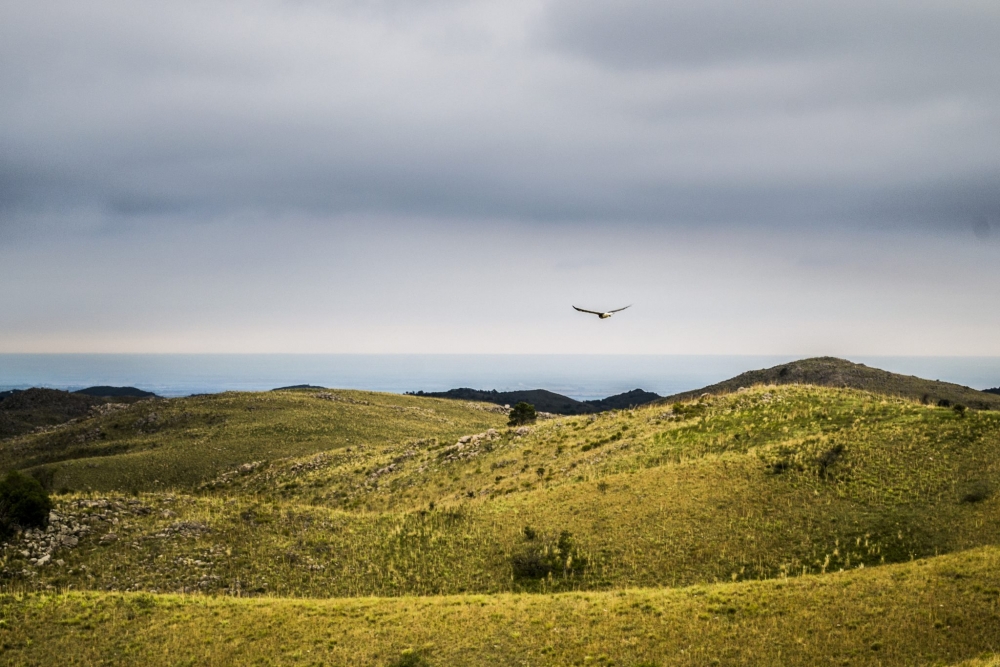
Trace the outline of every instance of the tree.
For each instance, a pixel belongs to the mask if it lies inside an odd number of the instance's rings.
[[[48,495],[38,481],[17,471],[11,471],[0,484],[0,539],[6,539],[17,528],[43,527],[47,525],[49,513],[53,505]]]
[[[537,413],[534,406],[523,401],[516,404],[510,412],[508,426],[518,426],[535,422],[537,418]]]

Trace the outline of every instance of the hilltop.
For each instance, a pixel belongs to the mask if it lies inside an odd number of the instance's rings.
[[[43,388],[31,388],[29,389],[0,392],[0,439],[8,438],[31,432],[36,429],[51,427],[91,416],[96,408],[109,402],[107,395],[94,395]],[[136,396],[115,396],[114,400],[122,403],[137,400]]]
[[[655,401],[661,397],[657,394],[638,389],[596,400],[579,401],[550,391],[541,389],[500,392],[496,390],[479,390],[468,388],[460,388],[442,392],[416,392],[412,395],[471,401],[479,401],[512,406],[521,401],[532,404],[538,411],[562,415],[571,415],[590,414],[610,410],[636,407]]]
[[[154,393],[129,386],[125,387],[115,386],[94,386],[74,391],[75,394],[83,394],[100,397],[117,398],[127,397],[136,398],[155,398],[158,396]]]
[[[926,404],[940,404],[945,407],[958,404],[975,409],[1000,409],[1000,390],[991,390],[986,392],[951,383],[898,374],[833,357],[820,357],[800,360],[761,370],[748,371],[728,380],[698,389],[684,392],[660,399],[663,404],[695,398],[704,393],[721,394],[756,385],[773,385],[798,384],[859,389],[892,396],[898,396],[921,401]]]

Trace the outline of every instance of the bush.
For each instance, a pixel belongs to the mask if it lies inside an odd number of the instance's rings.
[[[834,464],[840,458],[844,451],[844,446],[841,444],[837,444],[823,452],[817,457],[816,461],[819,468],[819,473],[820,477],[826,477],[828,468]]]
[[[18,528],[41,528],[47,525],[49,513],[53,505],[47,493],[38,481],[17,471],[11,471],[0,484],[0,539],[5,539]]]
[[[551,576],[569,576],[582,571],[587,565],[587,559],[578,550],[570,532],[562,531],[554,544],[550,541],[536,541],[537,532],[525,530],[525,537],[530,543],[512,555],[511,562],[515,577],[519,579],[541,579]]]
[[[528,403],[522,401],[516,404],[509,416],[508,426],[518,426],[535,422],[537,418],[537,413],[535,407]]]
[[[981,481],[968,483],[961,492],[960,503],[976,503],[984,501],[991,495],[991,491],[989,485]]]

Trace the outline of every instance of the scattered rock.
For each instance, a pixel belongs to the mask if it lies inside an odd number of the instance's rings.
[[[121,403],[106,403],[101,405],[91,406],[91,413],[97,416],[103,416],[116,413],[129,408],[129,404]]]
[[[239,477],[248,475],[266,466],[266,461],[252,461],[254,462],[245,463],[232,470],[226,472],[220,475],[213,480],[200,484],[197,488],[200,490],[210,490],[226,486]]]
[[[293,474],[300,474],[320,469],[329,465],[330,461],[330,456],[325,453],[320,453],[307,461],[296,463],[291,466],[290,471]]]

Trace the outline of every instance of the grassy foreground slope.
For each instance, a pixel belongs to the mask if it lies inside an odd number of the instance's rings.
[[[898,562],[1000,542],[1000,501],[993,485],[1000,476],[1000,413],[960,412],[852,390],[784,386],[759,388],[664,409],[663,405],[606,415],[552,420],[530,428],[490,430],[454,441],[434,438],[329,452],[224,473],[194,494],[141,494],[136,498],[60,497],[59,512],[90,528],[78,547],[53,554],[54,565],[32,566],[33,552],[16,544],[2,552],[2,572],[21,586],[299,596],[345,596],[597,590],[643,586],[670,586],[830,572]]]
[[[847,387],[907,398],[933,404],[943,401],[976,409],[987,409],[1000,410],[1000,395],[951,383],[898,374],[832,357],[819,357],[800,360],[766,369],[750,371],[716,384],[661,399],[660,403],[670,403],[681,400],[689,400],[707,392],[715,394],[733,392],[740,388],[766,384],[804,384],[833,387]]]
[[[45,433],[27,435],[0,443],[0,470],[15,468],[32,470],[53,489],[145,491],[193,488],[196,484],[245,463],[352,447],[361,449],[412,439],[439,437],[446,439],[500,425],[506,421],[503,415],[473,404],[369,392],[331,391],[280,391],[260,393],[228,393],[167,400],[148,400],[110,410],[101,415]]]
[[[697,586],[693,588],[531,595],[375,598],[321,600],[243,599],[161,595],[80,593],[0,596],[0,639],[6,664],[279,665],[398,665],[405,654],[416,653],[429,665],[647,665],[942,665],[980,657],[1000,647],[1000,549],[986,548],[905,564],[785,580]],[[987,665],[985,660],[965,664]]]

